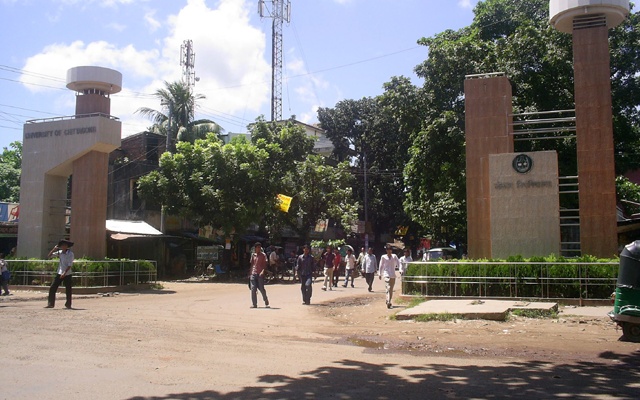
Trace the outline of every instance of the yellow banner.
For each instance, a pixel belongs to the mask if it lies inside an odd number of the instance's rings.
[[[284,212],[288,212],[289,210],[292,199],[293,198],[282,194],[278,194],[277,197],[279,199],[280,203],[280,209]]]

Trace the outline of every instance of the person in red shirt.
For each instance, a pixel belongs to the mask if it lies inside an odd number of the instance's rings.
[[[342,261],[342,257],[338,248],[336,248],[334,262],[334,271],[332,281],[332,286],[337,287],[340,274],[341,263]]]
[[[267,259],[266,255],[262,250],[261,242],[257,242],[254,246],[255,249],[251,256],[250,262],[251,268],[250,276],[251,298],[252,304],[251,308],[257,308],[257,289],[261,292],[266,309],[270,307],[264,284],[264,273],[267,266]]]

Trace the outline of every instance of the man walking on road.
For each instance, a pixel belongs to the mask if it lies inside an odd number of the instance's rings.
[[[333,287],[337,287],[341,270],[341,266],[342,258],[340,252],[340,250],[336,247],[334,254],[334,260],[333,265],[334,265],[332,281],[332,285]]]
[[[343,287],[347,287],[350,277],[351,279],[351,287],[354,288],[354,272],[356,260],[352,250],[349,248],[347,248],[347,254],[345,257],[345,281]]]
[[[314,266],[314,260],[310,253],[310,249],[308,245],[303,245],[303,254],[297,257],[296,270],[301,282],[301,290],[304,305],[309,305],[311,301]]]
[[[377,265],[377,260],[375,255],[373,251],[373,247],[369,247],[368,250],[367,255],[364,257],[363,270],[365,274],[365,278],[368,285],[368,291],[372,293],[372,286]]]
[[[266,308],[269,308],[269,303],[264,285],[264,272],[267,266],[267,259],[266,254],[262,251],[262,247],[260,241],[254,244],[255,250],[251,257],[250,263],[251,267],[250,285],[251,289],[251,296],[252,304],[251,308],[257,308],[257,290],[260,290]]]
[[[393,249],[390,245],[386,245],[386,254],[381,257],[379,269],[379,279],[385,278],[386,296],[386,300],[387,308],[391,309],[392,305],[391,301],[393,296],[393,291],[396,278],[395,270],[399,267],[399,261],[397,255],[393,253]]]
[[[324,282],[322,290],[332,290],[332,284],[334,269],[334,265],[335,255],[333,252],[333,246],[328,246],[327,251],[324,256]]]

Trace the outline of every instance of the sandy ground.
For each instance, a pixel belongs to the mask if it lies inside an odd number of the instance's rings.
[[[640,344],[620,341],[621,333],[606,316],[606,307],[587,310],[565,309],[557,319],[513,318],[506,322],[481,321],[418,322],[393,320],[392,315],[407,306],[397,301],[392,310],[386,309],[382,284],[376,280],[373,293],[368,293],[361,278],[354,288],[338,288],[324,293],[316,282],[311,306],[302,305],[298,284],[267,285],[271,308],[251,309],[247,284],[192,282],[163,282],[164,289],[132,294],[75,296],[72,310],[63,309],[63,295],[59,295],[56,309],[47,309],[44,293],[20,292],[0,300],[2,351],[0,399],[377,399],[594,398],[640,399]]]

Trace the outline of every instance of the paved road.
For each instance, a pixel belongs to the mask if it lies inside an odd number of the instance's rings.
[[[74,310],[44,309],[44,294],[20,294],[0,302],[3,350],[0,399],[363,399],[388,399],[551,398],[556,397],[633,399],[640,395],[638,345],[626,345],[619,351],[611,351],[587,362],[573,360],[548,362],[534,357],[501,357],[492,352],[490,357],[470,357],[466,354],[451,352],[444,356],[379,347],[376,343],[385,343],[387,334],[402,322],[387,320],[382,293],[369,294],[362,288],[315,293],[312,306],[302,306],[297,285],[268,285],[271,308],[249,309],[249,292],[245,284],[165,283],[164,290],[107,297],[90,296],[74,299]],[[371,314],[371,325],[349,325],[339,319],[340,308],[331,306],[342,299],[360,314]],[[348,338],[366,334],[379,337],[375,342],[357,342]]]

